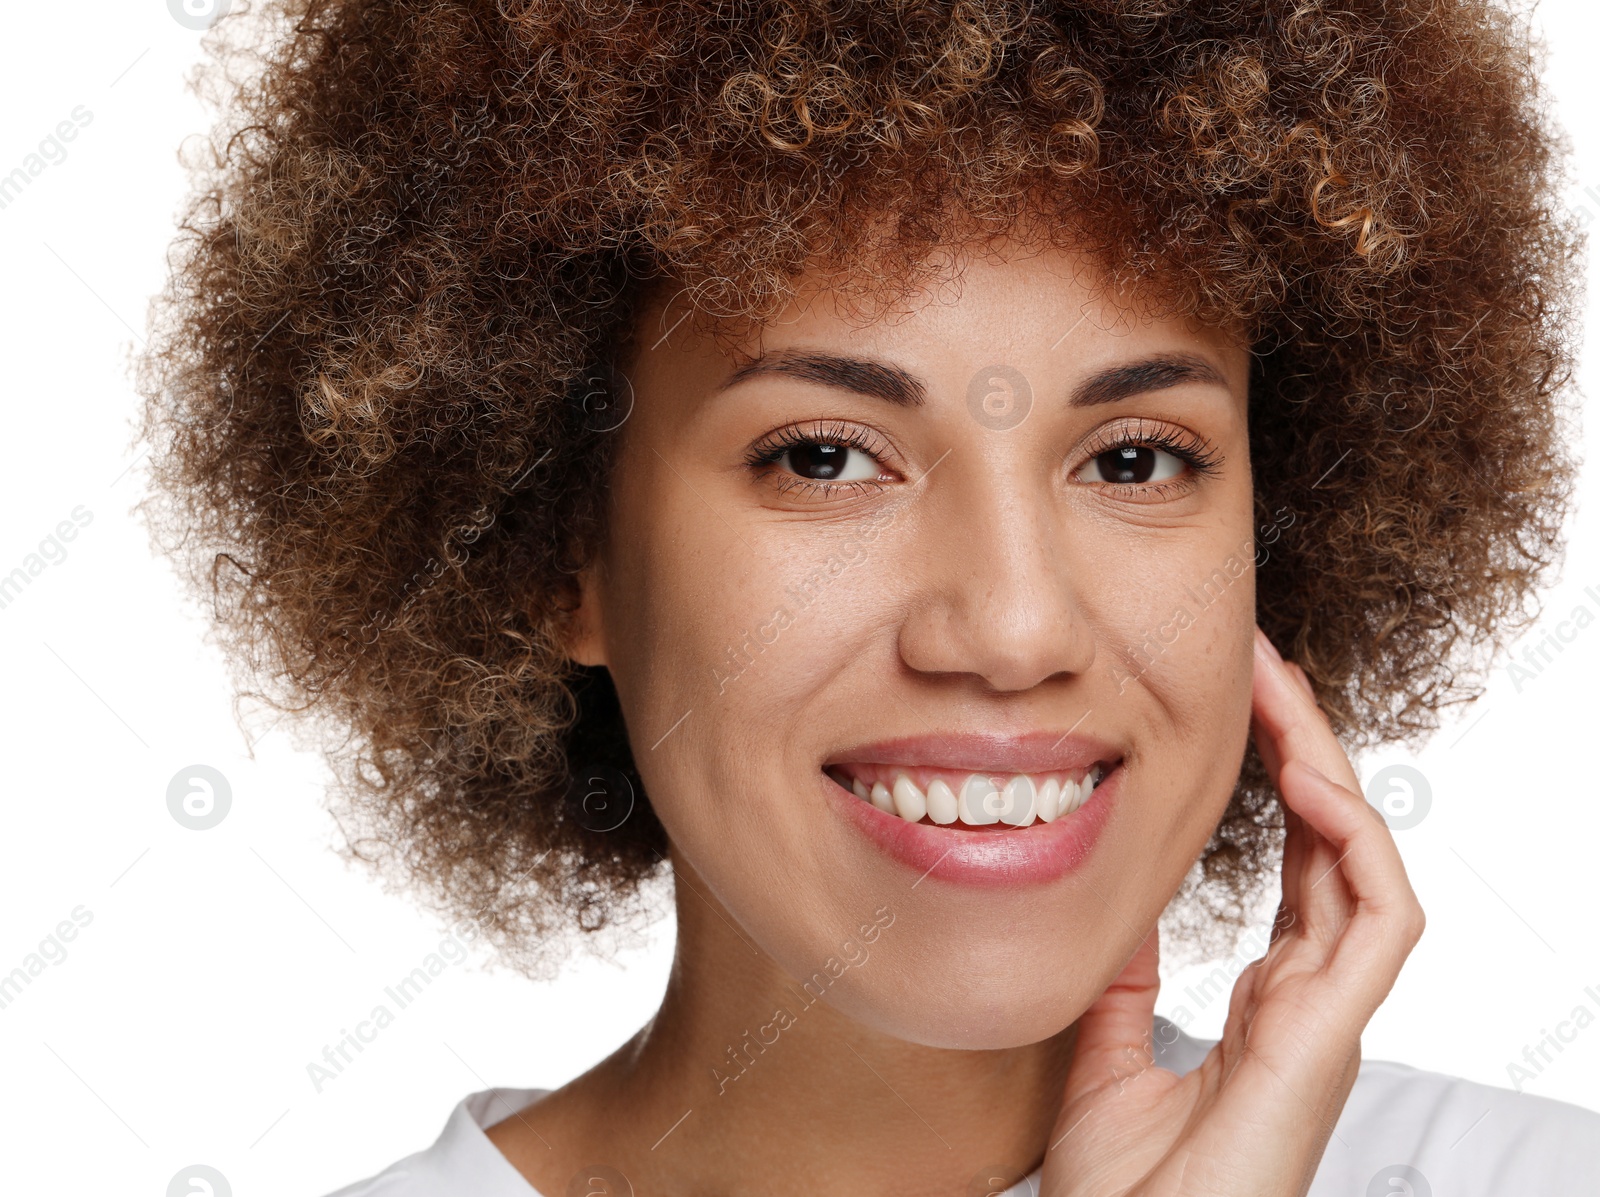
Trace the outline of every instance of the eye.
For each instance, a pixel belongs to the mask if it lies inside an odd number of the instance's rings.
[[[868,453],[850,445],[817,441],[804,441],[789,445],[774,461],[774,465],[805,480],[825,482],[844,482],[867,481],[878,478],[881,472],[879,465]]]
[[[1087,457],[1073,474],[1074,481],[1103,488],[1109,498],[1144,502],[1174,499],[1193,490],[1206,477],[1218,473],[1224,458],[1213,443],[1189,429],[1159,421],[1135,418],[1120,420],[1096,430],[1079,449]]]
[[[753,472],[785,494],[810,499],[838,498],[874,489],[897,478],[895,472],[884,464],[885,457],[894,455],[889,442],[873,429],[851,423],[831,421],[815,421],[774,431],[761,438],[747,453],[746,463]]]
[[[1150,445],[1125,444],[1102,452],[1091,458],[1077,473],[1079,481],[1118,484],[1142,484],[1167,481],[1182,476],[1187,464],[1174,454]]]

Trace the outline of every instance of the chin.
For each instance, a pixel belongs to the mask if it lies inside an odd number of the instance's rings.
[[[1053,972],[1035,965],[1026,972],[1019,972],[998,961],[994,973],[962,983],[949,971],[930,966],[931,952],[900,965],[885,953],[881,961],[885,974],[895,969],[895,987],[872,987],[864,978],[855,988],[830,995],[829,1003],[841,1013],[878,1032],[922,1046],[964,1050],[994,1050],[1021,1047],[1051,1038],[1071,1025],[1104,987],[1103,983],[1091,993],[1088,975],[1074,975],[1069,966]],[[922,978],[907,985],[908,974]]]

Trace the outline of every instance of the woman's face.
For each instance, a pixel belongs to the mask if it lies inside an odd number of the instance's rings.
[[[1246,416],[1249,351],[1226,336],[1175,320],[1150,321],[1090,294],[1086,259],[1055,250],[968,262],[957,287],[923,293],[871,323],[848,319],[820,289],[729,352],[659,307],[645,314],[629,373],[635,406],[620,430],[607,544],[587,573],[574,656],[612,671],[647,794],[671,838],[677,868],[788,975],[871,1027],[925,1045],[984,1049],[1036,1042],[1063,1029],[1109,984],[1179,885],[1227,805],[1245,745],[1250,710],[1255,557]]]

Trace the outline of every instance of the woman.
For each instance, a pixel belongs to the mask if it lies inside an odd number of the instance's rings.
[[[1578,236],[1550,207],[1558,163],[1520,28],[1485,3],[1230,3],[619,5],[293,0],[267,29],[223,21],[222,54],[260,43],[196,200],[146,372],[161,529],[178,532],[233,649],[282,703],[324,703],[356,855],[394,867],[527,972],[547,970],[571,936],[627,924],[670,872],[679,941],[661,1010],[624,1048],[560,1090],[489,1091],[462,1102],[437,1144],[345,1194],[812,1193],[1284,1194],[1573,1192],[1596,1171],[1595,1114],[1360,1058],[1360,1034],[1422,931],[1423,918],[1385,823],[1365,802],[1344,749],[1417,735],[1461,697],[1555,559],[1573,471],[1555,419],[1568,372]],[[1240,930],[1274,880],[1282,884],[1271,948],[1237,982],[1223,1039],[1212,1047],[1153,1015],[1160,916],[1197,952]]]

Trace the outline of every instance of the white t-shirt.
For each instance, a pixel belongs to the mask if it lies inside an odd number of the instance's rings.
[[[1600,1193],[1600,1114],[1566,1103],[1381,1061],[1364,1061],[1311,1186],[1308,1197],[1583,1197]],[[457,1105],[434,1145],[394,1163],[378,1175],[337,1191],[331,1197],[541,1197],[483,1133],[548,1091],[540,1089],[493,1089],[474,1093]],[[1181,1075],[1198,1065],[1215,1041],[1195,1040],[1158,1015],[1154,1030],[1155,1064]],[[1038,1197],[1038,1171],[1005,1192],[1004,1197]],[[593,1191],[610,1195],[602,1184]]]

